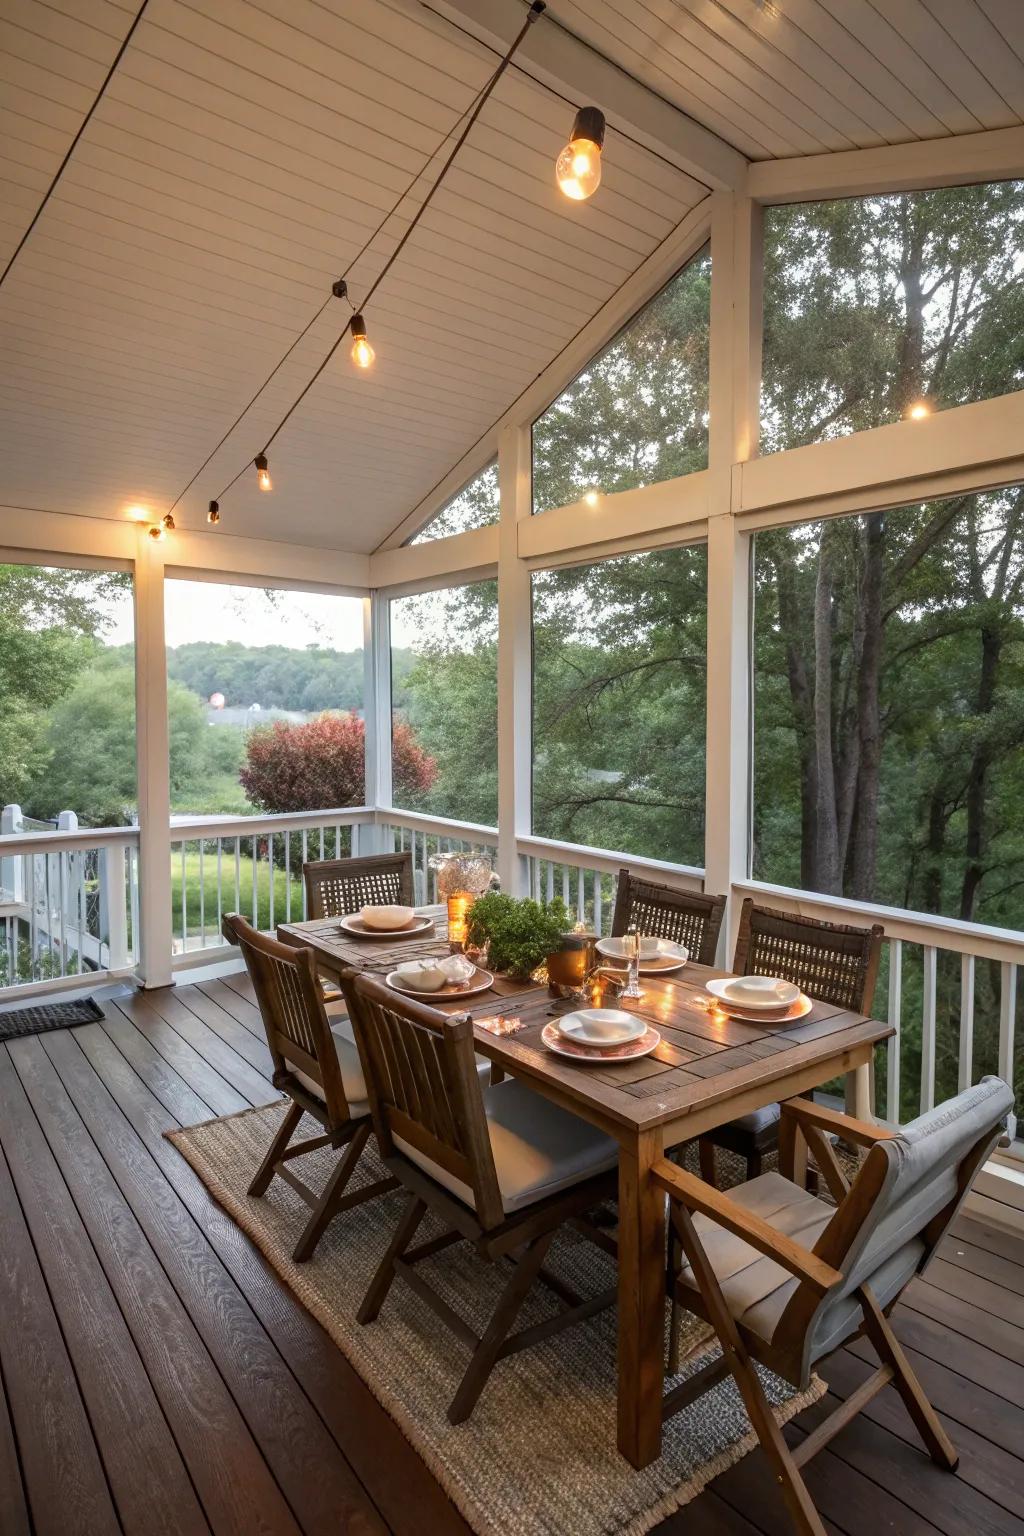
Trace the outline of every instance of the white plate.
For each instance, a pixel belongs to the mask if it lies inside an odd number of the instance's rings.
[[[669,973],[682,969],[688,961],[689,953],[685,946],[675,944],[666,939],[647,941],[659,944],[658,952],[647,955],[641,954],[639,970],[641,974],[650,975]],[[619,969],[626,968],[627,962],[624,952],[624,940],[616,938],[598,940],[596,947],[598,953],[610,961]]]
[[[643,1036],[648,1026],[644,1020],[622,1010],[597,1008],[578,1010],[563,1016],[558,1020],[558,1030],[560,1035],[576,1044],[596,1049],[606,1049],[627,1044]]]
[[[419,937],[433,930],[433,918],[423,915],[418,915],[405,927],[395,930],[377,930],[367,927],[357,913],[340,918],[339,925],[344,932],[359,938],[379,941]]]
[[[767,1027],[779,1024],[790,1024],[807,1016],[813,1007],[813,1000],[804,994],[800,994],[796,1002],[785,1008],[770,1011],[766,1010],[749,1011],[741,1009],[736,1005],[715,999],[718,1009],[733,1019]]]
[[[660,1032],[647,1025],[643,1034],[635,1039],[613,1047],[596,1047],[579,1043],[561,1035],[556,1021],[550,1021],[544,1025],[541,1036],[543,1045],[553,1053],[580,1063],[595,1063],[609,1065],[614,1062],[630,1060],[647,1055],[656,1049],[661,1039]]]
[[[494,980],[493,974],[478,967],[476,975],[468,984],[458,985],[449,983],[433,991],[413,987],[403,984],[403,979],[398,971],[393,971],[386,976],[386,983],[394,990],[404,995],[430,1003],[446,1001],[477,995],[490,989]]]
[[[791,1006],[801,998],[800,989],[794,984],[773,978],[748,976],[721,978],[708,981],[705,986],[711,994],[731,1007],[741,1008],[746,1012],[778,1012]]]

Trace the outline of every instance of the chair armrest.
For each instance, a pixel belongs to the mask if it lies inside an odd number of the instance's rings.
[[[842,1274],[812,1252],[732,1200],[725,1194],[666,1159],[661,1159],[653,1165],[651,1172],[654,1179],[670,1196],[692,1212],[698,1212],[748,1243],[765,1256],[773,1260],[797,1278],[808,1283],[818,1294],[823,1294],[843,1279]]]
[[[781,1114],[795,1117],[799,1121],[814,1125],[827,1132],[833,1133],[854,1144],[869,1147],[881,1141],[891,1139],[894,1133],[887,1128],[866,1122],[802,1098],[784,1101],[781,1105]]]

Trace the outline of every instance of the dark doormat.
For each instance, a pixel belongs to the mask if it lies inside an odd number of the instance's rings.
[[[33,1006],[0,1013],[0,1041],[12,1039],[98,1021],[105,1017],[103,1011],[91,997],[58,1004]]]

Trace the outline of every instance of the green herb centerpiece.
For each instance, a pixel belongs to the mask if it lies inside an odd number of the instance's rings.
[[[529,898],[515,898],[502,892],[490,892],[477,899],[469,913],[467,938],[470,945],[479,948],[488,945],[488,964],[490,968],[524,980],[552,954],[560,949],[563,936],[571,926],[569,913],[563,901],[557,898],[548,903],[539,903]]]

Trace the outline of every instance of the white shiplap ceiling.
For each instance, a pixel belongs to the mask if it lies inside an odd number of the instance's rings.
[[[117,518],[139,504],[158,517],[174,499],[413,177],[440,164],[443,141],[496,63],[483,41],[512,36],[525,11],[518,0],[152,0],[59,183],[0,293],[0,504]],[[225,531],[360,552],[380,545],[707,191],[676,164],[627,137],[612,111],[602,188],[590,204],[569,205],[554,188],[551,164],[571,122],[571,105],[542,83],[543,70],[507,72],[435,200],[366,315],[379,361],[370,376],[355,372],[345,344],[273,448],[274,495],[259,495],[249,472],[222,505]],[[1024,0],[553,0],[530,40],[540,50],[545,27],[565,26],[655,94],[755,160],[1007,127],[1024,121]],[[138,0],[0,0],[0,268],[23,236],[134,18]],[[182,526],[204,525],[206,503],[256,453],[340,330],[345,311],[331,304],[177,509]],[[349,275],[355,301],[369,288],[430,182],[426,175]]]
[[[0,293],[2,328],[0,503],[115,518],[135,503],[162,513],[320,304],[330,287],[493,70],[495,56],[449,23],[409,0],[152,0],[53,196]],[[249,473],[223,503],[224,528],[260,537],[357,550],[372,550],[499,416],[706,191],[680,170],[619,136],[610,142],[600,199],[569,206],[553,185],[552,164],[572,117],[564,101],[514,71],[501,81],[438,195],[366,315],[378,362],[369,376],[354,370],[345,344],[273,448],[274,495],[260,495]],[[20,240],[137,10],[114,0],[2,0],[2,261]],[[175,513],[183,527],[204,524],[206,503],[259,448],[341,328],[348,308],[333,302]],[[430,181],[425,179],[348,277],[357,302],[394,247]],[[523,11],[510,0],[512,26]]]
[[[927,139],[1018,125],[1024,122],[1024,0],[556,0],[558,19],[645,84],[709,127],[751,159],[780,158]]]

